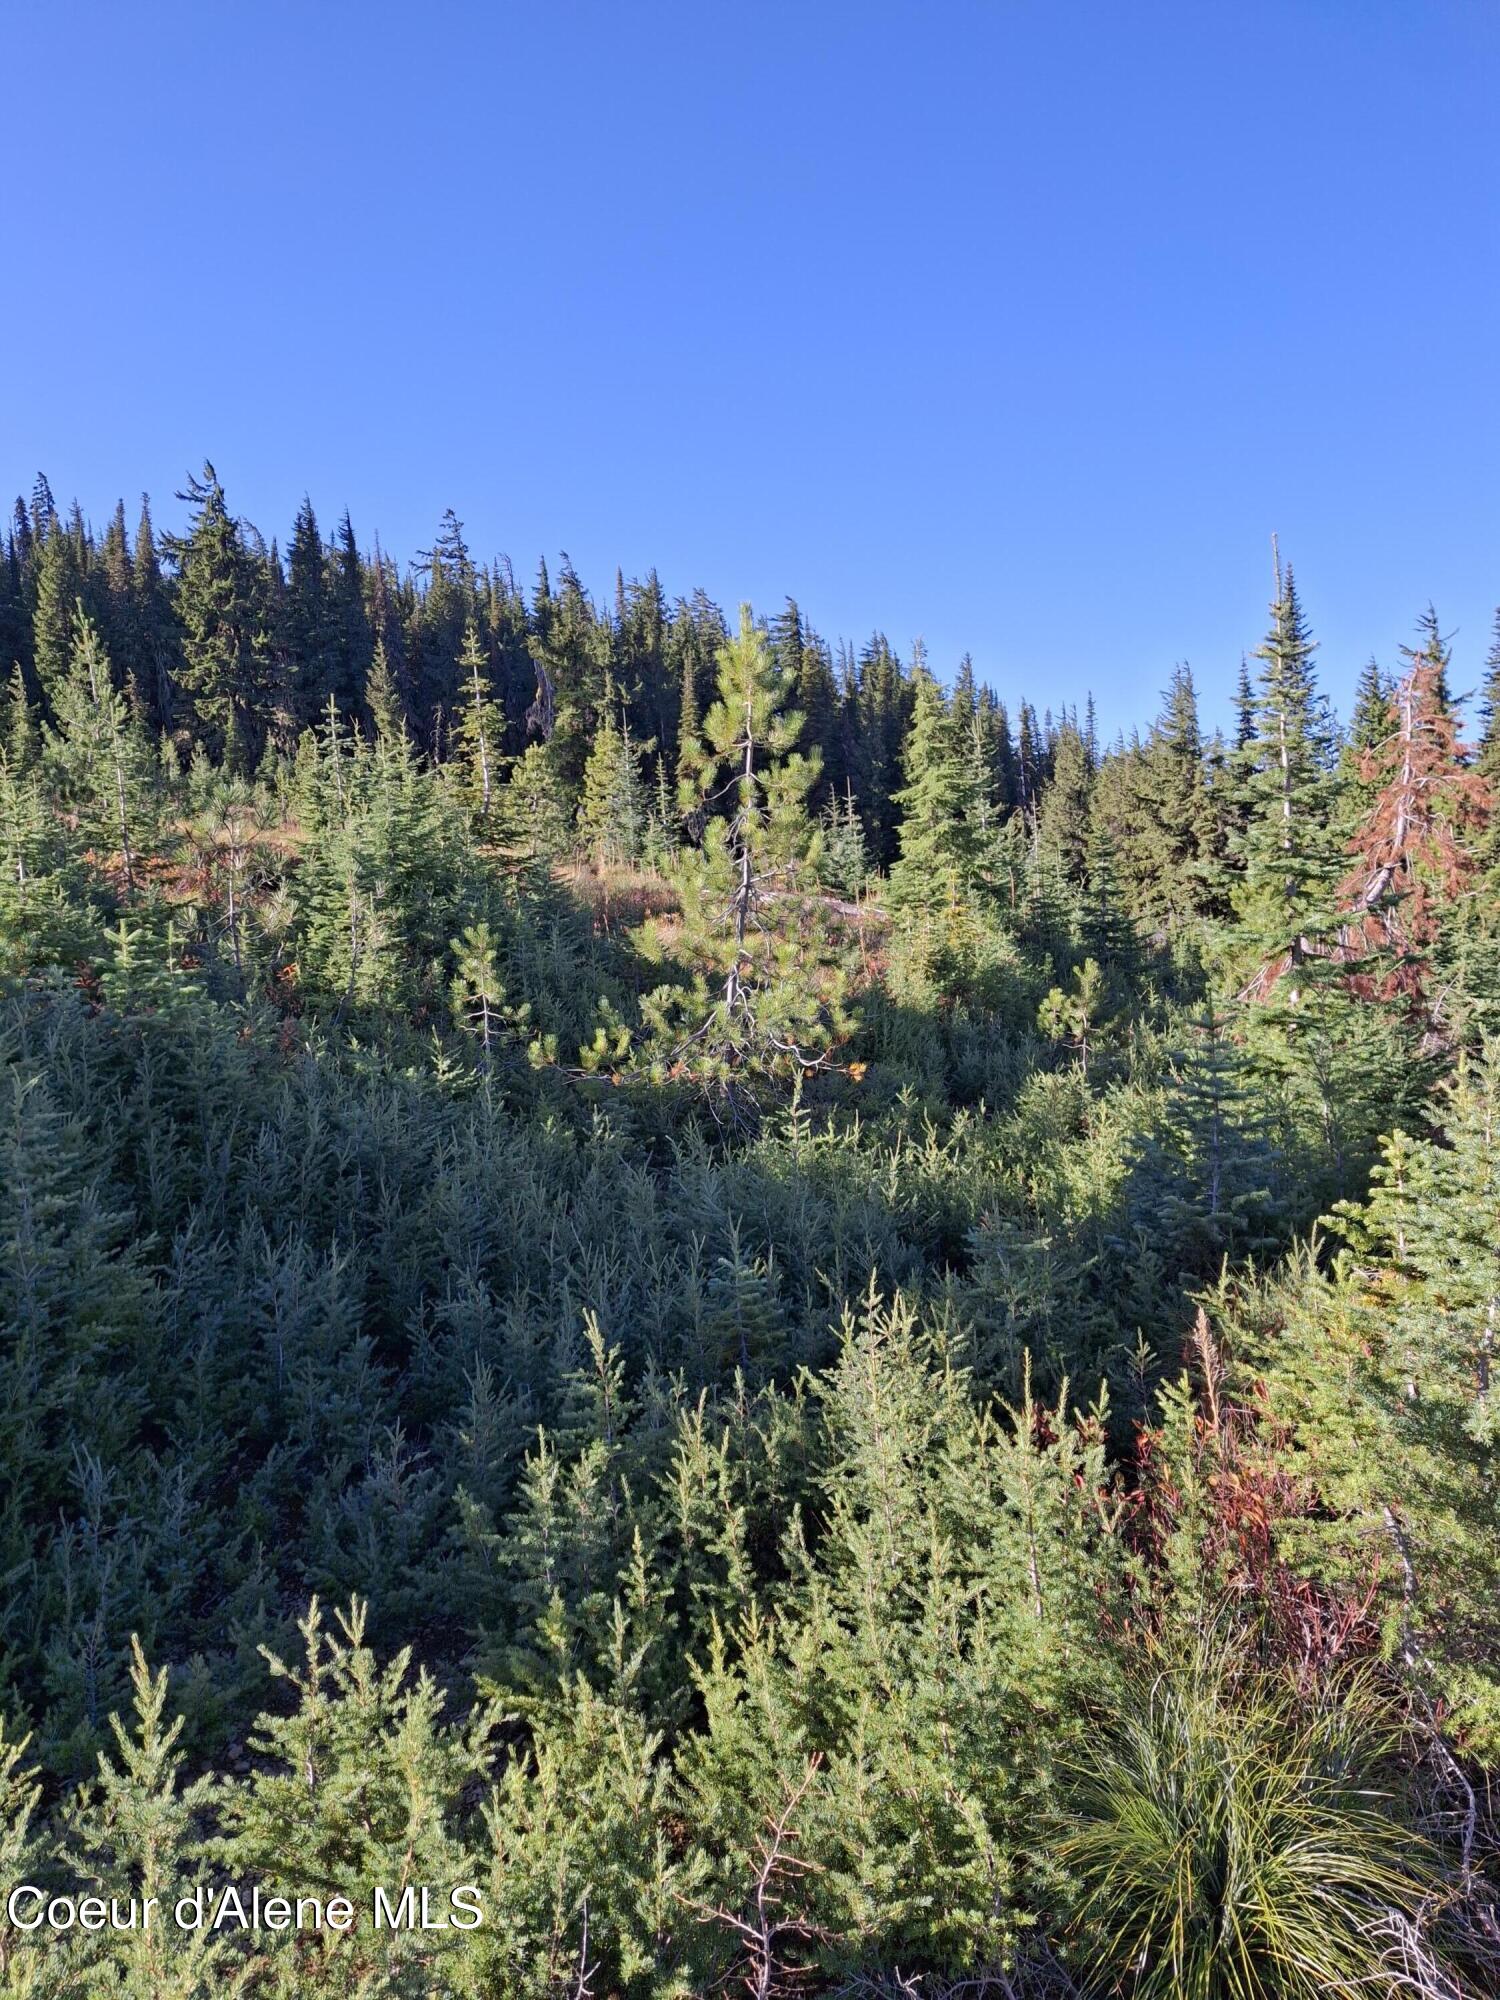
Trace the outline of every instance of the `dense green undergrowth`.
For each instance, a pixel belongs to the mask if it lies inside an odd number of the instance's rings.
[[[1340,739],[1320,706],[1289,579],[1236,745],[1204,744],[1183,674],[1148,740],[1103,751],[1073,720],[1011,736],[995,700],[872,647],[842,694],[813,635],[634,594],[604,619],[572,581],[530,604],[447,548],[422,591],[302,534],[285,596],[211,487],[164,577],[150,552],[32,517],[6,572],[22,643],[1,771],[0,1123],[0,1875],[64,1897],[348,1896],[353,1928],[62,1930],[0,1913],[0,1990],[33,1996],[766,1994],[1289,1995],[1492,1991],[1498,1944],[1488,1776],[1500,1747],[1492,1346],[1499,1285],[1491,760],[1458,748],[1435,626]],[[441,1911],[471,1884],[478,1928],[378,1929],[372,1899],[426,1886]],[[1420,768],[1422,814],[1394,812]]]

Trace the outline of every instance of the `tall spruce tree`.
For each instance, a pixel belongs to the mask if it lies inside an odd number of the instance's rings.
[[[314,724],[321,715],[338,679],[338,638],[329,591],[327,554],[310,499],[305,496],[295,518],[289,552],[286,596],[283,617],[284,638],[291,660],[293,709],[302,727]]]
[[[1253,989],[1264,996],[1284,978],[1288,1004],[1297,1006],[1312,964],[1322,952],[1333,917],[1339,863],[1333,827],[1333,727],[1317,685],[1311,657],[1315,649],[1288,565],[1279,575],[1270,633],[1256,654],[1262,662],[1255,737],[1249,748],[1249,821],[1245,838],[1245,869],[1238,896],[1238,912],[1248,952],[1256,959]]]
[[[1054,753],[1052,776],[1040,803],[1037,830],[1037,851],[1060,880],[1076,888],[1086,880],[1088,872],[1091,785],[1087,754],[1080,731],[1069,721],[1060,728]]]
[[[1205,779],[1205,757],[1195,688],[1190,668],[1180,664],[1173,672],[1160,715],[1146,741],[1136,772],[1135,807],[1140,819],[1132,846],[1141,915],[1154,925],[1179,923],[1188,918],[1217,914],[1218,824]]]
[[[179,497],[189,503],[193,513],[186,534],[167,538],[164,545],[176,568],[174,607],[183,637],[179,683],[194,732],[213,756],[238,772],[251,770],[258,758],[272,720],[274,698],[278,692],[275,660],[269,650],[263,575],[237,521],[228,512],[224,490],[211,463],[205,462],[201,476],[192,477]]]
[[[914,674],[912,682],[912,717],[903,752],[905,782],[894,798],[900,813],[898,831],[899,855],[891,871],[890,898],[894,906],[916,911],[937,909],[970,893],[977,879],[982,856],[975,770],[952,712],[935,678],[924,669]]]
[[[148,498],[143,494],[132,554],[132,590],[137,669],[151,721],[158,730],[170,730],[175,725],[174,694],[176,676],[180,673],[179,630],[161,566]]]

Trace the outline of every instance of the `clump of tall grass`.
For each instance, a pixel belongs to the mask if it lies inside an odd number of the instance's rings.
[[[1104,1988],[1140,2000],[1370,2000],[1399,1990],[1382,1957],[1394,1914],[1408,1923],[1431,1904],[1438,1884],[1438,1857],[1408,1824],[1401,1809],[1395,1728],[1370,1682],[1357,1679],[1313,1699],[1266,1669],[1246,1669],[1227,1651],[1204,1648],[1193,1658],[1137,1685],[1073,1772],[1060,1853],[1080,1885],[1079,1943]]]

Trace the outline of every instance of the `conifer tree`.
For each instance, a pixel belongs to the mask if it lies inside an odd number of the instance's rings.
[[[1434,622],[1424,625],[1422,646],[1402,649],[1409,666],[1389,706],[1385,740],[1361,753],[1360,777],[1376,796],[1350,843],[1356,862],[1339,888],[1345,915],[1339,938],[1340,958],[1356,968],[1361,990],[1420,997],[1426,989],[1442,906],[1460,898],[1475,876],[1473,837],[1487,825],[1494,802],[1483,770],[1469,767],[1445,693],[1447,655]]]
[[[40,756],[42,738],[35,709],[30,698],[21,666],[18,660],[12,667],[6,698],[4,749],[8,769],[13,776],[19,776],[33,769]]]
[[[326,552],[310,499],[305,496],[295,518],[289,553],[286,599],[282,622],[291,663],[293,708],[301,725],[308,726],[317,722],[338,679],[337,638],[329,596]]]
[[[1485,676],[1482,686],[1480,709],[1480,730],[1477,760],[1479,768],[1493,786],[1500,778],[1500,608],[1495,615],[1493,638],[1485,660]]]
[[[1240,1258],[1274,1246],[1280,1209],[1276,1193],[1282,1170],[1258,1103],[1261,1094],[1249,1072],[1243,1047],[1230,1036],[1226,1019],[1207,1005],[1192,1022],[1190,1040],[1175,1054],[1163,1114],[1143,1145],[1136,1171],[1138,1203],[1144,1226],[1164,1233],[1180,1269],[1202,1278],[1214,1276],[1225,1256]]]
[[[255,561],[237,522],[228,513],[224,492],[212,465],[206,462],[201,477],[192,477],[181,496],[194,510],[187,534],[169,539],[166,545],[178,572],[173,602],[182,630],[181,687],[194,723],[211,754],[239,772],[253,768],[271,721],[277,676],[266,627],[262,586]]]
[[[1076,887],[1086,879],[1088,867],[1090,780],[1087,755],[1080,733],[1068,722],[1059,731],[1054,757],[1053,776],[1040,803],[1036,844],[1060,879]]]
[[[1196,692],[1190,669],[1182,664],[1174,670],[1161,713],[1146,742],[1135,772],[1134,805],[1138,818],[1131,852],[1142,914],[1149,922],[1166,924],[1218,913],[1214,891],[1218,872],[1217,823],[1205,782],[1204,747],[1199,723]]]
[[[442,749],[461,698],[459,659],[468,622],[477,616],[477,573],[461,524],[451,507],[444,512],[433,548],[424,554],[426,588],[417,604],[411,639],[412,715],[420,743]]]
[[[640,771],[640,752],[631,738],[627,713],[616,697],[612,681],[605,679],[604,712],[585,767],[578,825],[586,848],[597,866],[630,865],[640,859],[646,836],[647,802]]]
[[[820,879],[840,896],[853,897],[860,893],[868,881],[870,870],[866,839],[853,796],[852,781],[847,781],[843,795],[831,798],[823,811],[821,843],[818,865]]]
[[[327,593],[333,644],[333,690],[346,714],[354,715],[363,709],[365,684],[372,666],[374,638],[365,602],[365,567],[359,552],[347,508],[338,522],[330,555]]]
[[[51,710],[56,690],[67,672],[71,657],[74,611],[88,589],[87,549],[81,532],[67,526],[54,513],[45,516],[46,529],[38,528],[35,560],[33,661],[36,680],[45,711]]]
[[[75,815],[82,839],[99,853],[101,863],[106,855],[116,855],[126,896],[132,896],[138,888],[142,860],[155,826],[156,763],[134,712],[113,686],[108,660],[95,627],[80,603],[75,609],[73,645],[67,673],[54,689],[55,722],[44,725],[43,763],[57,801]]]
[[[1234,697],[1235,725],[1233,748],[1236,752],[1244,752],[1252,745],[1257,733],[1257,716],[1253,682],[1248,664],[1242,653],[1240,661]]]
[[[544,867],[566,851],[571,831],[567,796],[545,745],[532,743],[512,765],[496,806],[495,833],[499,846],[531,867]]]
[[[1256,747],[1257,725],[1255,692],[1247,661],[1242,654],[1233,702],[1235,721],[1215,793],[1214,808],[1222,839],[1224,871],[1231,888],[1231,902],[1237,902],[1239,885],[1245,871],[1249,829],[1254,807],[1254,782],[1259,759]]]
[[[1265,1320],[1255,1325],[1246,1359],[1265,1372],[1273,1411],[1298,1427],[1304,1442],[1299,1459],[1325,1501],[1324,1525],[1305,1531],[1299,1555],[1314,1575],[1374,1594],[1385,1642],[1425,1703],[1447,1707],[1467,1743],[1487,1761],[1500,1751],[1500,1623],[1500,1540],[1496,1534],[1496,1330],[1500,1323],[1500,1164],[1496,1050],[1489,1045],[1461,1061],[1439,1099],[1442,1133],[1418,1139],[1400,1128],[1384,1139],[1368,1199],[1342,1202],[1335,1213],[1350,1248],[1329,1282],[1311,1282],[1267,1301],[1286,1331],[1274,1339]],[[1372,1579],[1371,1547],[1388,1554]]]
[[[13,534],[6,534],[0,554],[0,669],[7,677],[14,668],[24,669],[31,656],[31,623],[21,560]]]
[[[903,747],[912,716],[913,693],[884,634],[876,632],[860,651],[853,703],[854,717],[855,789],[877,867],[890,868],[899,853],[897,796],[903,772]]]
[[[901,815],[898,830],[899,856],[891,872],[890,896],[894,905],[914,910],[935,910],[969,892],[977,879],[981,856],[973,767],[936,679],[924,670],[914,675],[912,685],[913,713],[903,757],[905,784],[894,796]]]
[[[1129,983],[1140,971],[1141,941],[1125,900],[1113,837],[1102,815],[1094,815],[1090,829],[1088,881],[1081,926],[1084,951]]]
[[[612,638],[609,626],[597,613],[566,556],[543,633],[533,641],[539,675],[551,691],[551,718],[539,729],[571,817],[581,795],[584,765],[596,730],[605,714],[605,683],[610,671]]]
[[[123,499],[118,501],[111,517],[94,567],[92,610],[116,666],[121,686],[142,682],[135,650],[132,567]]]
[[[504,715],[494,695],[490,664],[483,649],[475,619],[468,619],[458,663],[456,748],[466,764],[465,784],[481,827],[489,824],[498,788],[501,746],[504,735]]]
[[[499,970],[497,943],[487,922],[468,927],[460,938],[452,941],[456,971],[450,992],[456,1021],[477,1042],[482,1068],[489,1069],[504,1035],[515,1020],[514,1010],[507,1009],[505,985]]]
[[[383,639],[377,639],[367,685],[367,704],[377,741],[406,737],[407,718],[395,676],[392,671]]]
[[[170,730],[174,723],[174,675],[179,671],[177,655],[178,632],[165,580],[162,574],[149,503],[144,494],[131,559],[132,604],[137,670],[151,720],[158,729]]]
[[[1001,819],[1016,809],[1020,800],[1018,764],[1010,729],[1008,711],[1003,703],[996,701],[987,709],[990,750],[990,767],[993,774],[994,797]]]
[[[1357,680],[1349,725],[1344,733],[1337,770],[1337,804],[1339,833],[1345,847],[1370,810],[1378,786],[1364,775],[1366,754],[1385,743],[1391,732],[1391,702],[1395,690],[1372,655]]]
[[[704,691],[712,685],[717,650],[729,636],[720,610],[700,590],[687,600],[678,599],[667,634],[667,664],[674,674],[678,690],[676,732],[671,741],[671,778],[685,800],[690,800],[696,792],[695,762],[701,742],[701,721]]]
[[[1038,1012],[1038,1024],[1043,1034],[1076,1050],[1081,1074],[1086,1081],[1089,1071],[1090,1050],[1097,1044],[1100,1031],[1106,1019],[1108,1006],[1104,975],[1096,959],[1088,958],[1074,970],[1072,990],[1055,986],[1049,991]]]
[[[209,1861],[201,1831],[215,1784],[210,1776],[183,1783],[184,1755],[178,1747],[184,1717],[167,1722],[168,1670],[151,1673],[137,1639],[132,1639],[131,1675],[135,1727],[129,1731],[116,1713],[108,1717],[114,1743],[99,1756],[96,1778],[71,1800],[63,1818],[65,1857],[80,1878],[99,1898],[154,1903],[151,1921],[110,1931],[106,1948],[114,1964],[110,1989],[155,2000],[194,2000],[222,1968],[228,1951],[225,1936],[208,1928],[179,1927],[173,1920],[179,1900],[210,1883]]]
[[[695,765],[700,803],[706,807],[722,785],[733,801],[730,815],[707,820],[702,855],[685,861],[681,877],[686,932],[699,972],[690,991],[660,989],[649,1009],[667,1068],[712,1090],[741,1118],[754,1108],[756,1078],[799,1081],[826,1062],[843,1027],[839,984],[830,967],[809,963],[804,939],[799,939],[800,879],[816,858],[816,836],[805,807],[817,773],[816,761],[794,748],[802,731],[802,715],[785,705],[790,693],[762,630],[742,605],[739,633],[719,650],[716,700],[705,717],[703,744]]]
[[[1248,787],[1250,815],[1246,836],[1245,871],[1239,894],[1239,914],[1248,944],[1258,961],[1254,990],[1264,995],[1284,977],[1289,1005],[1295,1007],[1331,923],[1338,862],[1330,823],[1333,802],[1331,725],[1317,686],[1311,657],[1314,649],[1289,565],[1279,577],[1271,631],[1257,654],[1263,663]]]

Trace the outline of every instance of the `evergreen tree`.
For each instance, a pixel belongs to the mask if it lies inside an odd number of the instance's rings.
[[[707,821],[702,855],[686,863],[682,876],[685,930],[700,971],[691,990],[660,989],[649,1007],[664,1066],[719,1095],[738,1119],[754,1110],[757,1079],[788,1080],[794,1084],[826,1062],[844,1026],[838,981],[827,966],[811,979],[805,940],[798,935],[799,879],[816,857],[816,838],[804,803],[818,774],[814,761],[796,749],[804,718],[785,704],[790,692],[760,626],[743,605],[738,635],[719,650],[716,700],[704,719],[704,740],[696,768],[702,803],[725,782],[734,802],[731,815]]]
[[[202,476],[191,478],[181,497],[194,509],[188,532],[165,543],[177,572],[174,606],[182,631],[181,688],[194,728],[212,755],[238,771],[249,771],[257,760],[271,723],[275,698],[280,692],[266,625],[263,582],[238,523],[228,513],[224,492],[213,466],[205,461]]]
[[[647,801],[640,771],[640,752],[631,738],[627,712],[617,701],[612,683],[605,681],[605,714],[586,763],[577,824],[588,852],[599,867],[632,864],[640,859],[646,835]]]
[[[1227,1021],[1209,1005],[1191,1023],[1191,1039],[1175,1055],[1162,1116],[1142,1146],[1136,1170],[1136,1196],[1142,1225],[1170,1244],[1175,1267],[1202,1280],[1216,1275],[1225,1257],[1237,1259],[1273,1248],[1278,1240],[1280,1164],[1258,1103],[1260,1096],[1242,1045],[1230,1036]]]
[[[178,633],[165,579],[161,570],[149,504],[144,494],[132,554],[131,573],[137,673],[152,723],[160,730],[170,730],[174,724],[174,680],[178,667]]]
[[[374,636],[365,603],[365,567],[358,550],[348,509],[339,520],[329,560],[327,595],[333,639],[333,669],[332,690],[345,713],[353,716],[364,711],[366,682],[373,665]]]
[[[914,910],[934,910],[970,891],[977,879],[981,856],[978,807],[972,767],[938,683],[924,670],[914,676],[912,719],[903,754],[905,783],[894,797],[899,810],[899,857],[891,872],[890,896],[894,905]]]
[[[408,729],[404,704],[382,640],[377,638],[367,686],[367,703],[377,740],[404,738]]]
[[[1061,879],[1075,886],[1082,884],[1088,873],[1090,778],[1087,754],[1080,733],[1069,722],[1060,729],[1053,761],[1053,775],[1040,804],[1037,831],[1038,848]]]
[[[1161,714],[1146,742],[1136,772],[1134,807],[1138,820],[1132,855],[1142,917],[1155,926],[1218,913],[1214,889],[1218,876],[1218,827],[1205,782],[1205,756],[1198,716],[1196,692],[1190,670],[1184,665],[1175,668]]]
[[[1493,785],[1500,776],[1500,609],[1496,609],[1493,638],[1485,660],[1485,677],[1482,688],[1480,711],[1480,731],[1477,760],[1479,768]]]
[[[848,898],[859,895],[869,881],[870,869],[865,835],[853,797],[852,782],[847,781],[844,795],[830,799],[822,814],[822,829],[818,868],[820,879],[840,896]]]
[[[1362,753],[1361,778],[1375,793],[1370,809],[1350,842],[1356,862],[1339,889],[1345,915],[1339,939],[1341,958],[1357,967],[1361,987],[1388,997],[1398,992],[1417,998],[1426,990],[1442,905],[1462,897],[1477,871],[1472,836],[1487,825],[1494,801],[1484,772],[1469,767],[1445,693],[1447,657],[1434,620],[1424,624],[1421,648],[1402,648],[1409,667],[1390,704],[1385,740]]]
[[[465,784],[481,827],[489,823],[499,782],[500,751],[504,736],[504,714],[494,695],[490,664],[483,649],[475,620],[468,620],[458,664],[456,748],[465,765]]]
[[[293,709],[303,727],[314,724],[322,713],[338,679],[338,639],[328,587],[327,556],[310,500],[305,495],[296,515],[290,547],[283,627],[291,664]]]
[[[899,808],[897,799],[903,771],[905,738],[911,723],[914,695],[903,675],[901,665],[883,634],[875,633],[859,655],[853,702],[853,773],[855,790],[875,863],[884,869],[893,865],[899,851],[897,831]]]
[[[419,742],[441,756],[461,697],[459,659],[468,622],[477,617],[477,572],[460,522],[451,507],[444,512],[433,548],[420,558],[425,570],[425,589],[416,603],[410,638],[411,714]]]
[[[533,744],[513,763],[496,807],[495,837],[504,850],[531,866],[543,866],[564,853],[569,845],[571,822],[567,797],[545,745]]]
[[[1107,1006],[1104,977],[1098,962],[1090,957],[1074,970],[1072,991],[1054,986],[1043,1001],[1038,1013],[1038,1024],[1043,1034],[1076,1050],[1081,1074],[1086,1081],[1089,1071],[1090,1050],[1096,1045]]]
[[[51,711],[57,689],[69,669],[74,611],[88,589],[88,550],[82,534],[65,525],[52,511],[42,516],[45,526],[37,525],[34,595],[33,666],[44,709]]]
[[[584,768],[596,730],[606,713],[605,689],[610,670],[612,645],[610,627],[600,619],[566,556],[544,628],[533,644],[539,674],[550,691],[550,717],[538,728],[571,816],[581,795]]]
[[[4,745],[7,766],[12,775],[19,776],[33,769],[40,757],[41,737],[37,715],[29,695],[20,663],[16,662],[12,669],[7,692]]]
[[[1257,655],[1263,663],[1248,791],[1250,811],[1238,912],[1248,946],[1258,962],[1255,989],[1263,994],[1285,978],[1289,1004],[1298,1005],[1311,961],[1319,955],[1332,918],[1337,859],[1331,825],[1333,798],[1331,725],[1316,683],[1311,654],[1315,651],[1288,566],[1280,578],[1271,631]]]
[[[43,765],[57,802],[75,816],[81,837],[100,857],[115,856],[127,897],[140,886],[142,860],[151,843],[155,818],[155,761],[135,713],[112,684],[109,663],[95,628],[80,602],[75,611],[73,648],[67,673],[54,689],[55,722],[44,725]]]

